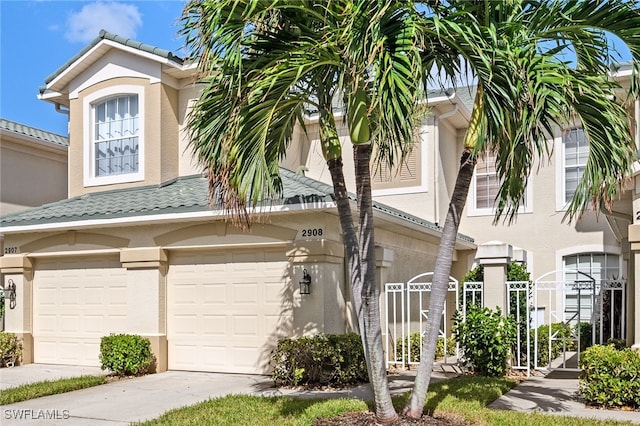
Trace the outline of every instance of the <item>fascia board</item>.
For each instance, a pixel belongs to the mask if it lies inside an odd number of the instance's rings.
[[[0,233],[7,235],[14,233],[55,231],[92,228],[152,224],[156,224],[160,222],[172,222],[190,220],[207,219],[228,217],[227,213],[223,211],[217,211],[207,210],[194,212],[131,216],[131,217],[107,219],[82,220],[44,224],[7,226],[0,228]],[[311,204],[281,205],[249,209],[250,214],[262,215],[270,213],[284,213],[301,211],[306,210],[322,210],[336,208],[335,202],[322,202]]]

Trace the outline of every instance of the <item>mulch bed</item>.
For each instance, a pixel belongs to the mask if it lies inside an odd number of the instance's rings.
[[[314,426],[361,426],[380,425],[376,421],[374,412],[353,412],[329,419],[318,419],[314,421]],[[414,419],[400,416],[398,420],[388,426],[463,426],[467,424],[462,419],[451,416],[445,416],[439,415],[436,417],[432,417],[425,414],[419,419]]]

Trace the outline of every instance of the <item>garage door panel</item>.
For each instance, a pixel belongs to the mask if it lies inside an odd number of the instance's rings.
[[[258,338],[258,327],[259,315],[233,315],[232,318],[232,323],[233,325],[232,332],[234,336],[243,337],[247,337]]]
[[[102,316],[96,315],[85,315],[83,322],[83,332],[89,334],[93,334],[93,335],[102,333],[105,328]]]
[[[259,286],[258,282],[235,282],[231,286],[233,293],[233,297],[232,301],[233,305],[249,305],[255,307],[258,303],[258,296]]]
[[[78,309],[80,301],[80,291],[78,288],[70,287],[61,288],[60,293],[60,302],[61,306],[68,306],[72,309]]]
[[[68,315],[62,314],[60,319],[61,323],[61,329],[62,333],[79,334],[80,328],[80,324],[83,322],[79,315]]]
[[[202,299],[204,304],[210,305],[214,305],[225,306],[228,302],[227,294],[228,284],[219,282],[213,283],[209,282],[202,285]]]
[[[273,334],[280,333],[277,329],[286,280],[285,276],[287,265],[285,254],[279,252],[271,255],[272,263],[264,262],[265,252],[244,251],[210,254],[194,254],[170,255],[170,265],[168,279],[168,344],[170,369],[247,373],[267,373],[264,361],[273,347]],[[198,318],[196,322],[186,323],[180,319],[186,313],[194,314]],[[187,294],[183,290],[185,278],[198,289]],[[213,262],[225,262],[217,265]]]
[[[226,315],[208,315],[204,314],[202,318],[203,318],[203,325],[202,334],[205,336],[216,337],[220,337],[224,338],[229,332],[228,328],[227,317]]]
[[[173,319],[175,323],[176,337],[191,336],[197,336],[197,319],[196,315],[191,314],[189,315],[175,315]]]

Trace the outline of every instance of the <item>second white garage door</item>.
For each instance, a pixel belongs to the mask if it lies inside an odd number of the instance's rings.
[[[279,338],[290,334],[292,319],[292,293],[287,277],[288,266],[285,255],[280,251],[259,250],[253,252],[245,251],[227,252],[171,254],[168,278],[167,309],[168,369],[181,370],[261,374],[267,373],[270,352]]]

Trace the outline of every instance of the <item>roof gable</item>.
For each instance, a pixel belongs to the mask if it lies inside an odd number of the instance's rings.
[[[194,66],[190,64],[185,64],[184,60],[166,49],[163,49],[101,30],[98,36],[90,43],[51,74],[45,78],[45,85],[39,88],[39,99],[48,100],[66,105],[63,93],[68,90],[67,86],[74,79],[106,55],[109,51],[118,50],[135,57],[140,57],[155,62],[162,67],[163,71],[172,77],[179,79],[188,77],[192,75]]]

